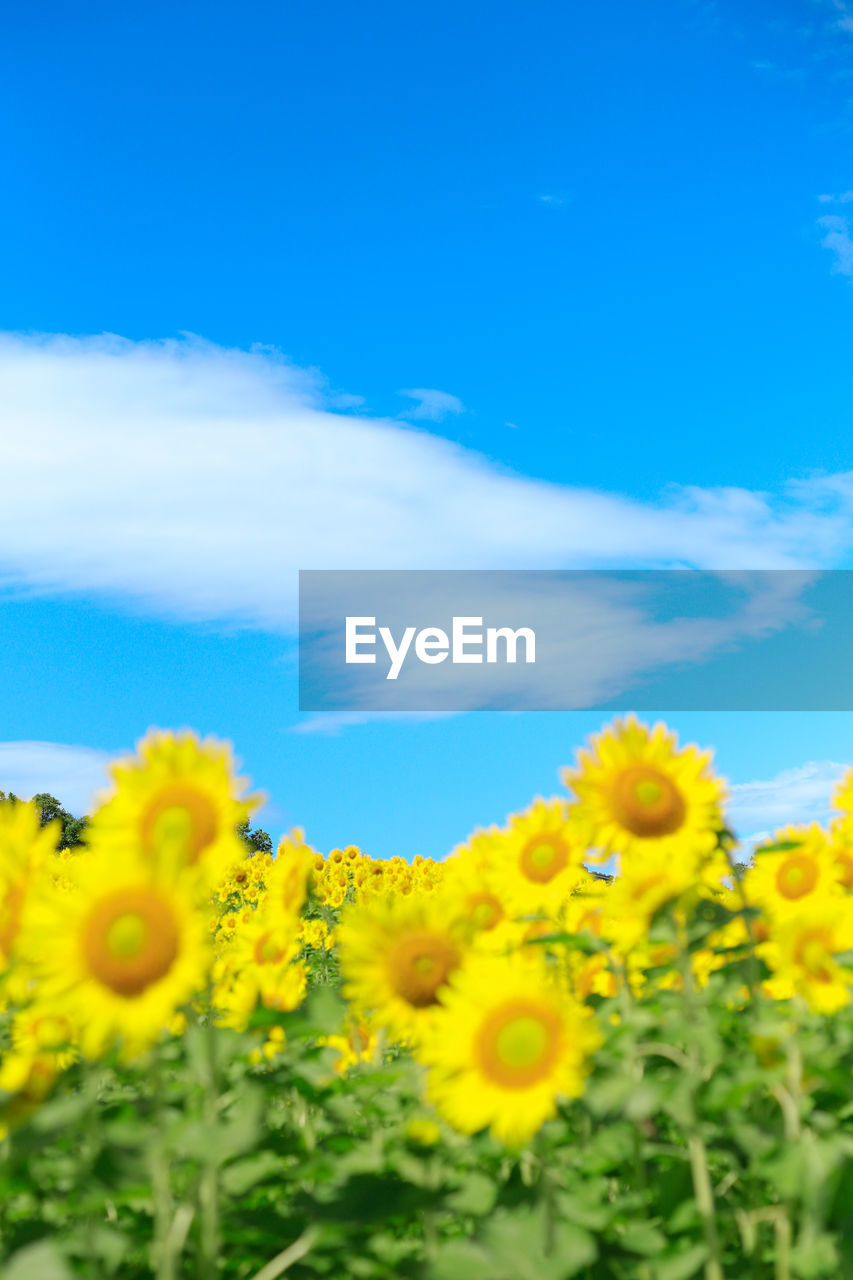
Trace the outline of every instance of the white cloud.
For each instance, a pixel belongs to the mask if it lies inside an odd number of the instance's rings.
[[[853,33],[853,15],[851,15],[846,4],[839,0],[834,0],[834,6],[841,15],[834,24],[837,29],[842,30],[849,33]]]
[[[432,712],[426,713],[341,711],[343,712],[328,712],[308,713],[303,719],[288,727],[290,732],[302,735],[338,736],[346,729],[363,724],[381,722],[395,723],[399,722],[413,723],[451,718],[449,713]]]
[[[778,496],[730,488],[670,487],[655,501],[531,479],[505,470],[474,451],[400,422],[330,410],[317,373],[294,368],[269,350],[233,351],[195,340],[136,343],[113,337],[80,338],[0,335],[4,499],[0,505],[0,580],[11,590],[96,593],[171,617],[237,622],[289,632],[294,625],[296,572],[300,568],[579,568],[606,567],[790,568],[836,565],[853,545],[853,474],[795,483]]]
[[[461,400],[454,395],[436,389],[416,388],[417,389],[402,390],[400,394],[416,401],[415,407],[404,411],[402,417],[420,420],[440,422],[449,414],[458,415],[464,412],[464,406]]]
[[[0,790],[13,793],[22,799],[28,799],[36,793],[47,792],[53,795],[70,811],[78,816],[90,810],[94,797],[108,783],[104,768],[109,758],[106,753],[85,747],[37,741],[0,742]]]
[[[728,812],[729,820],[747,849],[752,848],[770,835],[774,829],[787,824],[827,820],[830,815],[832,794],[847,766],[833,761],[814,761],[784,770],[769,780],[743,783],[732,786]]]
[[[831,28],[848,32],[853,32],[853,18],[846,0],[828,0],[828,5],[838,15],[831,24]]]
[[[818,225],[826,232],[821,241],[821,246],[833,252],[836,256],[832,269],[834,274],[853,275],[853,239],[851,239],[848,219],[835,215],[828,215],[818,219]]]

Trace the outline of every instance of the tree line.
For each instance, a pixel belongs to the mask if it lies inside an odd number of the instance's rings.
[[[85,836],[89,823],[89,817],[76,817],[70,812],[50,793],[38,793],[31,798],[39,813],[41,827],[57,819],[61,826],[61,836],[58,846],[60,850],[72,848],[86,844]],[[237,826],[237,832],[247,849],[248,853],[272,853],[273,848],[271,836],[264,829],[251,827],[249,821],[245,821]],[[19,798],[13,793],[0,791],[0,802],[19,803]]]

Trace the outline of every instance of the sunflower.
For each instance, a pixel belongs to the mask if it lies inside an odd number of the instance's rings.
[[[646,937],[653,915],[667,903],[699,891],[702,879],[698,859],[685,852],[680,859],[674,859],[665,849],[654,847],[635,854],[609,888],[603,900],[602,932],[624,956]]]
[[[560,799],[547,801],[541,798],[534,801],[527,811],[512,815],[504,829],[491,829],[492,881],[510,916],[522,916],[541,911],[551,915],[557,915],[584,877],[583,861],[585,850],[568,828],[566,803]]]
[[[58,1070],[63,1070],[76,1060],[76,1031],[72,1022],[61,1007],[37,999],[37,1002],[16,1013],[11,1025],[11,1037],[14,1050],[23,1057],[35,1059],[41,1055],[49,1054],[54,1056]]]
[[[245,850],[237,831],[260,801],[260,797],[243,795],[248,783],[235,775],[230,746],[214,739],[201,740],[192,732],[173,733],[153,730],[138,745],[136,755],[111,765],[114,787],[92,821],[92,839],[102,834],[114,849],[140,853],[159,866],[178,870],[189,866],[204,874],[207,884],[219,884],[234,864],[245,864]]]
[[[308,887],[313,870],[315,853],[304,841],[304,833],[296,828],[289,836],[282,839],[277,850],[277,855],[267,877],[267,893],[264,903],[264,911],[272,918],[285,924],[294,921],[300,916],[308,895]]]
[[[768,983],[769,994],[781,999],[795,993],[801,995],[814,1012],[832,1015],[850,1001],[853,971],[840,963],[837,957],[853,948],[853,899],[846,895],[830,897],[825,894],[811,898],[798,912],[779,920],[768,942],[760,944],[757,950],[774,972]]]
[[[52,1089],[60,1070],[55,1055],[49,1053],[35,1054],[12,1052],[4,1056],[0,1065],[0,1139],[6,1138],[10,1128],[27,1119],[47,1097]]]
[[[563,782],[572,793],[571,820],[580,837],[599,851],[599,860],[604,861],[613,853],[628,856],[654,845],[674,856],[708,853],[716,846],[723,823],[722,808],[726,786],[711,770],[711,754],[691,745],[679,750],[677,735],[660,722],[650,729],[632,715],[609,726],[578,752],[578,768],[563,770]]]
[[[335,944],[335,938],[334,933],[323,919],[306,920],[303,916],[299,921],[298,936],[302,947],[309,950],[326,951],[332,950]]]
[[[515,1147],[524,1143],[555,1113],[558,1100],[581,1095],[588,1056],[601,1044],[589,1011],[555,987],[545,966],[518,966],[510,960],[494,957],[473,957],[452,976],[441,1005],[416,1052],[428,1069],[427,1095],[451,1126],[466,1134],[488,1127],[495,1138]]]
[[[339,1033],[318,1038],[318,1045],[336,1050],[338,1056],[334,1064],[335,1073],[344,1076],[352,1069],[364,1063],[375,1062],[377,1054],[378,1037],[366,1020],[350,1018]]]
[[[450,904],[432,897],[423,900],[407,897],[391,901],[374,899],[350,906],[343,915],[337,934],[344,995],[359,1012],[373,1012],[372,1025],[386,1027],[400,1040],[419,1033],[432,1016],[439,1002],[439,993],[464,957],[466,931],[458,919],[454,919]]]
[[[850,842],[853,835],[853,768],[849,768],[845,773],[834,793],[832,802],[835,809],[840,811],[838,822],[848,842]]]
[[[157,880],[149,862],[141,857],[117,857],[111,848],[95,846],[78,860],[73,891],[49,885],[28,906],[22,928],[21,945],[42,982],[40,993],[48,1003],[59,1006],[78,1031],[81,1051],[87,1058],[97,1057],[116,1041],[125,1059],[139,1055],[168,1027],[176,1010],[205,985],[209,957],[208,921],[194,900],[195,880],[186,876]]]
[[[228,868],[225,876],[215,891],[216,898],[223,904],[228,904],[235,899],[241,902],[251,902],[257,899],[260,889],[259,879],[252,865],[256,855],[245,853],[238,862]]]
[[[55,852],[59,833],[59,823],[54,821],[41,828],[39,813],[34,804],[17,801],[0,802],[0,972],[8,968],[15,946],[25,902],[39,872],[45,865],[49,856]]]
[[[830,824],[828,835],[831,856],[839,885],[847,892],[853,891],[853,843],[850,828],[845,828],[843,822],[836,820]]]
[[[828,837],[820,825],[815,823],[806,826],[788,826],[774,833],[773,845],[756,848],[753,862],[744,879],[744,890],[749,901],[762,908],[769,918],[774,919],[798,912],[810,899],[832,893],[841,894],[845,867],[837,861],[838,850],[833,850]]]
[[[609,881],[584,873],[576,891],[566,905],[563,921],[566,931],[575,934],[587,932],[596,937],[602,936],[604,918],[611,887]]]
[[[447,897],[454,902],[456,912],[465,923],[472,937],[476,935],[481,941],[501,930],[501,926],[507,919],[507,902],[498,882],[496,850],[496,830],[475,832],[466,844],[459,846],[447,861],[444,885]]]
[[[219,1024],[241,1030],[245,1028],[254,1009],[259,1002],[266,1008],[290,1011],[301,1003],[306,990],[307,972],[304,965],[296,959],[300,946],[297,936],[297,920],[291,920],[287,927],[276,926],[261,912],[255,912],[251,921],[238,930],[232,941],[215,966],[213,1003]]]

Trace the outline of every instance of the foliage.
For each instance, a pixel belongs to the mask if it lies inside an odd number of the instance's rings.
[[[88,820],[85,816],[81,818],[76,817],[63,807],[61,803],[50,793],[38,793],[31,798],[38,811],[40,823],[43,827],[53,821],[59,821],[61,832],[57,847],[61,850],[74,848],[85,843],[85,836]],[[0,790],[0,802],[18,803],[18,798],[12,793],[6,794]]]
[[[238,835],[245,844],[248,850],[254,853],[263,853],[272,854],[273,850],[272,839],[268,832],[260,828],[251,828],[248,819],[237,825]]]

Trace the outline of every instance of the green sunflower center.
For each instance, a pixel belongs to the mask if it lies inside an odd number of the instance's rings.
[[[635,836],[642,838],[659,838],[676,833],[685,823],[687,808],[683,795],[674,780],[655,767],[648,765],[632,765],[619,772],[612,789],[612,809],[617,822]]]
[[[548,1076],[558,1059],[560,1050],[560,1023],[554,1011],[545,1001],[518,999],[509,1001],[486,1017],[476,1037],[475,1051],[482,1073],[494,1084],[507,1089],[522,1089],[534,1086]]]
[[[777,890],[781,896],[789,900],[796,900],[805,896],[814,890],[818,882],[819,874],[815,859],[805,853],[786,858],[777,871],[776,880]]]
[[[459,953],[450,938],[423,929],[401,937],[390,950],[387,961],[387,971],[391,987],[398,996],[416,1009],[426,1008],[437,1003],[437,994],[459,962]]]
[[[143,846],[149,854],[155,855],[162,850],[177,851],[190,862],[195,862],[205,849],[216,840],[220,828],[217,810],[210,796],[193,786],[182,782],[164,785],[152,798],[142,814],[140,826]]]
[[[141,995],[147,988],[166,976],[173,967],[180,951],[180,937],[177,919],[167,902],[149,887],[116,891],[95,903],[83,923],[80,940],[82,959],[87,970],[96,980],[119,996],[130,998]]]
[[[569,862],[569,852],[567,844],[559,834],[536,836],[524,846],[519,861],[520,870],[528,880],[541,884],[547,883],[565,869]]]

